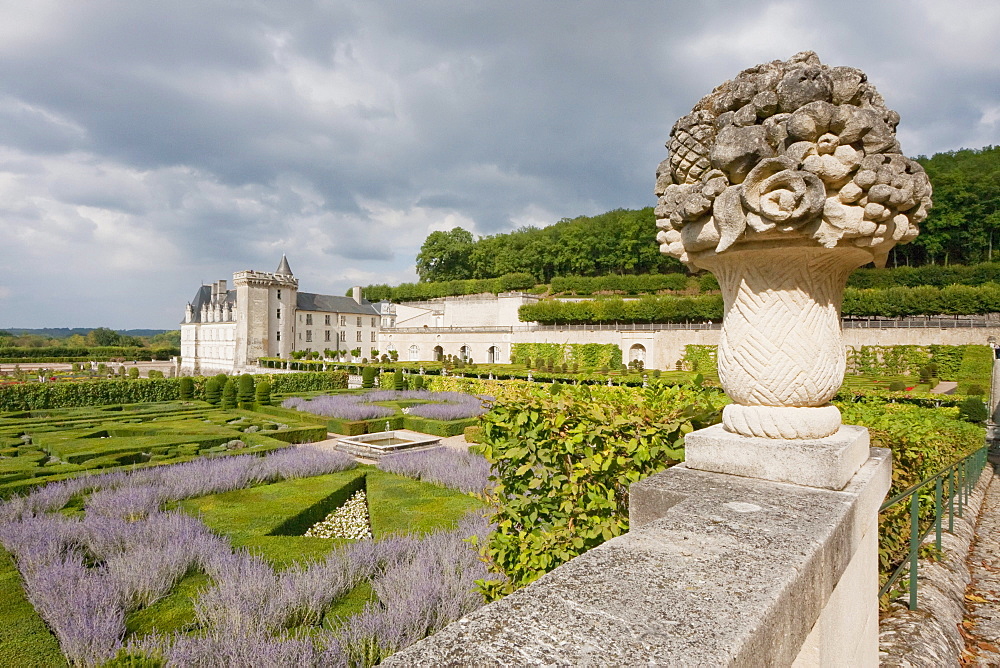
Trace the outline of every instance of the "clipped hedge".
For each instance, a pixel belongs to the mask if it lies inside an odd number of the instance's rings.
[[[286,519],[266,535],[273,536],[301,536],[314,525],[323,520],[334,510],[344,504],[353,494],[366,487],[366,474],[362,471],[355,471],[348,474],[353,473],[352,477],[341,487],[326,497]]]
[[[180,393],[180,381],[176,378],[158,379],[109,380],[105,379],[70,382],[25,383],[0,386],[0,412],[53,408],[96,406],[112,404],[128,404],[178,400]]]
[[[631,323],[664,323],[701,322],[711,320],[720,321],[723,316],[723,301],[721,295],[703,295],[688,297],[663,296],[648,296],[632,300],[612,299],[572,301],[545,300],[519,307],[519,320],[526,322],[537,322],[548,325],[571,324]]]
[[[168,360],[171,356],[180,356],[180,349],[175,347],[150,348],[138,347],[98,346],[88,347],[49,346],[51,347],[0,347],[0,360],[6,363],[24,361],[48,362],[61,361],[102,361],[114,358],[121,358],[129,360]]]
[[[723,302],[721,294],[684,297],[666,295],[650,296],[629,300],[615,298],[577,301],[545,300],[519,307],[519,320],[550,325],[571,324],[628,323],[669,323],[720,321],[723,316]],[[940,288],[931,286],[907,287],[893,287],[885,289],[845,289],[842,312],[843,317],[890,317],[956,315],[979,315],[1000,312],[1000,285],[992,282],[977,286],[951,285]]]
[[[902,267],[878,269],[866,268],[857,270],[848,278],[848,286],[858,288],[877,288],[931,286],[940,287],[955,284],[976,286],[988,283],[1000,283],[1000,263],[983,263],[974,265],[928,265],[917,267]]]
[[[567,387],[556,393],[540,388],[521,388],[517,395],[505,394],[481,420],[484,444],[477,447],[492,465],[497,486],[489,499],[497,507],[492,519],[497,529],[483,545],[483,551],[493,570],[507,576],[481,585],[484,594],[491,600],[526,585],[562,563],[628,530],[628,486],[683,459],[684,434],[720,421],[724,396],[716,390],[697,387],[671,388],[657,384],[647,389]]]
[[[576,364],[581,368],[595,368],[606,366],[613,368],[619,367],[622,362],[622,350],[617,344],[596,344],[520,343],[513,343],[511,352],[512,362],[517,363],[523,363],[528,359],[534,360],[540,358],[547,360],[553,360],[555,364]]]
[[[394,287],[384,284],[369,285],[362,290],[363,297],[371,301],[387,300],[397,302],[425,300],[443,297],[488,293],[497,294],[501,292],[532,289],[537,283],[530,273],[519,272],[506,274],[498,278],[461,280],[419,283],[404,283]]]
[[[691,289],[697,291],[699,287],[699,280],[682,273],[668,273],[670,274],[611,275],[594,277],[580,276],[553,277],[549,290],[554,294],[592,295],[601,292],[616,292],[630,294],[642,294],[655,293],[663,290],[680,291]]]

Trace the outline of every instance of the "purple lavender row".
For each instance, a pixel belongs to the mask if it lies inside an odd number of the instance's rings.
[[[384,471],[437,484],[469,494],[482,494],[491,484],[489,480],[491,469],[489,462],[482,456],[468,451],[444,448],[402,453],[382,457],[377,465]]]
[[[296,397],[288,398],[282,403],[283,407],[304,411],[319,415],[349,420],[360,420],[375,419],[394,415],[396,411],[392,408],[375,405],[375,402],[404,400],[421,400],[441,403],[429,403],[415,406],[409,409],[410,414],[438,420],[453,420],[479,416],[487,411],[485,404],[490,398],[482,398],[458,392],[433,392],[424,390],[406,391],[378,390],[359,395],[321,395],[310,400]]]
[[[119,471],[51,483],[24,496],[14,498],[0,505],[0,523],[25,516],[58,510],[66,505],[74,496],[89,494],[86,504],[87,511],[114,516],[133,517],[155,511],[165,502],[227,491],[266,481],[314,476],[353,468],[356,464],[351,457],[342,453],[310,448],[289,448],[265,456],[245,455],[207,459],[197,459],[189,462],[134,471]]]

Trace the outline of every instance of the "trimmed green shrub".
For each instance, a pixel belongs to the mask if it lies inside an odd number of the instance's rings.
[[[977,396],[969,396],[959,404],[959,416],[964,420],[971,423],[980,424],[986,421],[989,416],[988,411],[983,401]]]
[[[906,384],[901,381],[894,381],[889,384],[888,389],[891,391],[906,391]]]
[[[367,366],[362,369],[362,388],[369,389],[373,388],[376,372],[376,368]]]
[[[238,382],[237,397],[239,407],[245,409],[252,410],[255,397],[255,384],[253,376],[249,374],[242,374],[239,378]]]
[[[271,401],[270,393],[271,389],[270,383],[266,380],[263,380],[257,384],[255,390],[255,402],[259,405],[270,405]]]
[[[131,379],[138,379],[140,375],[140,372],[137,366],[133,366],[128,368],[128,377]]]
[[[225,383],[222,391],[221,400],[221,407],[224,409],[232,409],[236,407],[237,403],[237,389],[235,381],[230,377]]]
[[[214,377],[207,380],[204,387],[204,393],[205,401],[212,405],[218,405],[221,399],[222,389],[219,381],[217,377]]]
[[[406,382],[403,373],[401,369],[396,369],[393,374],[393,386],[396,391],[401,391],[406,389]]]
[[[182,400],[189,400],[193,398],[195,385],[193,379],[189,377],[183,377],[179,379],[178,387],[179,389],[179,398]]]

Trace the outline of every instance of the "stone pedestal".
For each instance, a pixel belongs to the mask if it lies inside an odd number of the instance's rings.
[[[721,425],[715,425],[686,435],[685,439],[686,467],[693,469],[829,489],[839,490],[845,487],[868,457],[870,439],[866,428],[842,424],[836,433],[822,438],[787,440],[754,437],[731,433]]]

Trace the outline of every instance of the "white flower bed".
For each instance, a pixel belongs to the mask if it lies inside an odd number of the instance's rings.
[[[304,535],[313,537],[330,538],[365,539],[372,539],[366,494],[364,490],[359,490],[342,505],[331,513],[323,520],[309,528]]]

